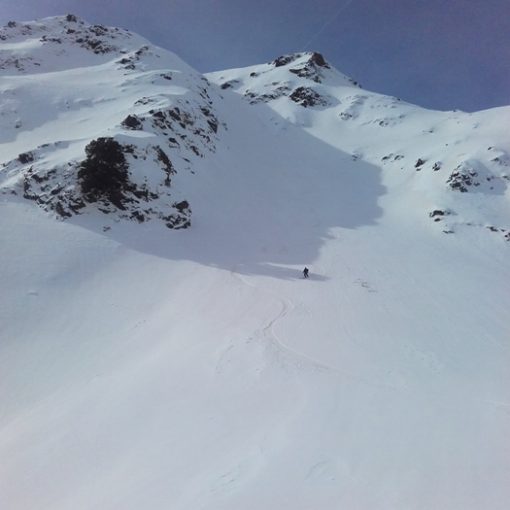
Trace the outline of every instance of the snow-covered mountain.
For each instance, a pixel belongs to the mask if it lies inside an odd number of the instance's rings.
[[[78,167],[85,158],[85,148],[92,140],[107,137],[119,144],[129,167],[129,181],[123,190],[120,202],[120,216],[142,221],[152,217],[162,219],[171,228],[188,226],[190,212],[176,190],[170,190],[172,179],[178,168],[192,169],[190,159],[214,150],[221,126],[215,114],[207,80],[170,53],[153,46],[141,37],[119,29],[87,24],[72,15],[63,18],[48,18],[36,23],[22,24],[10,23],[0,34],[3,43],[0,58],[2,104],[0,114],[2,121],[2,192],[33,200],[44,209],[53,211],[61,218],[83,213],[88,204],[77,184]],[[117,213],[119,209],[106,201],[101,202],[101,209]],[[175,162],[168,157],[170,152],[178,158]]]
[[[318,52],[281,56],[271,63],[201,75],[171,53],[128,31],[88,23],[70,15],[25,23],[12,22],[0,30],[0,328],[0,507],[12,509],[306,509],[505,509],[510,495],[510,376],[509,372],[510,176],[509,106],[475,113],[430,111],[366,90],[333,68]],[[311,269],[310,280],[300,278],[304,265]]]
[[[502,233],[506,240],[510,239],[508,188],[510,181],[510,165],[509,146],[505,131],[510,119],[510,108],[506,107],[475,113],[430,111],[403,102],[399,99],[365,91],[354,82],[331,67],[320,54],[305,53],[281,57],[268,64],[210,74],[208,78],[221,85],[221,89],[232,89],[241,94],[252,104],[264,103],[274,111],[272,122],[283,129],[290,122],[337,149],[352,155],[353,160],[365,161],[381,169],[384,184],[392,191],[400,187],[405,187],[410,208],[424,207],[435,222],[449,220],[441,225],[444,231],[452,232],[467,225],[473,225]],[[403,204],[392,197],[391,202],[399,208]]]

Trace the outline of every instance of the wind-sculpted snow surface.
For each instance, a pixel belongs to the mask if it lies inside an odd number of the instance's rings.
[[[507,510],[510,493],[510,325],[509,321],[510,237],[508,107],[473,114],[429,111],[362,89],[315,52],[286,55],[266,64],[201,76],[172,54],[127,31],[93,26],[71,15],[9,26],[0,31],[2,65],[0,85],[0,283],[0,508],[12,510],[191,510],[361,509],[366,510]]]

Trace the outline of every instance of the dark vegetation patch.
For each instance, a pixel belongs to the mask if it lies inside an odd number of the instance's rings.
[[[122,146],[112,138],[99,138],[90,142],[85,149],[87,157],[80,165],[77,176],[84,198],[89,202],[96,202],[101,199],[105,199],[120,209],[124,209],[125,191],[132,191],[135,187],[129,180],[127,164]]]

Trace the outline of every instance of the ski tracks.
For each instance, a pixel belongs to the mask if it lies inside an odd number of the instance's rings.
[[[269,290],[263,289],[247,281],[237,270],[237,265],[230,272],[230,276],[242,284],[253,289],[257,292],[269,296],[279,304],[279,312],[261,328],[256,330],[253,334],[253,338],[261,337],[265,342],[267,347],[272,350],[272,360],[277,362],[283,367],[291,365],[295,369],[302,371],[310,371],[315,374],[327,374],[339,376],[354,381],[359,384],[380,390],[402,391],[402,388],[387,384],[372,381],[358,375],[350,373],[339,368],[324,363],[293,348],[286,344],[284,340],[275,332],[275,326],[282,321],[296,308],[293,302],[287,299],[281,297]]]
[[[258,293],[264,294],[271,297],[279,305],[279,312],[261,328],[255,331],[254,337],[260,336],[266,341],[266,345],[273,351],[273,360],[277,360],[282,365],[290,365],[299,370],[311,370],[314,372],[338,372],[335,368],[325,364],[294,349],[287,345],[279,336],[275,330],[276,325],[294,310],[295,306],[293,302],[277,295],[273,292],[259,287],[249,282],[234,268],[230,273],[232,277],[244,285],[253,289]]]

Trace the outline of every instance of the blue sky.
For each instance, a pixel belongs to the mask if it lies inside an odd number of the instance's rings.
[[[308,50],[320,51],[331,64],[360,82],[367,89],[396,96],[428,108],[472,111],[510,104],[510,0],[323,0],[317,1],[283,0],[0,0],[0,23],[4,24],[10,19],[20,21],[67,13],[78,14],[91,22],[120,26],[135,31],[161,46],[173,51],[200,72],[246,66],[271,60],[284,53]]]

